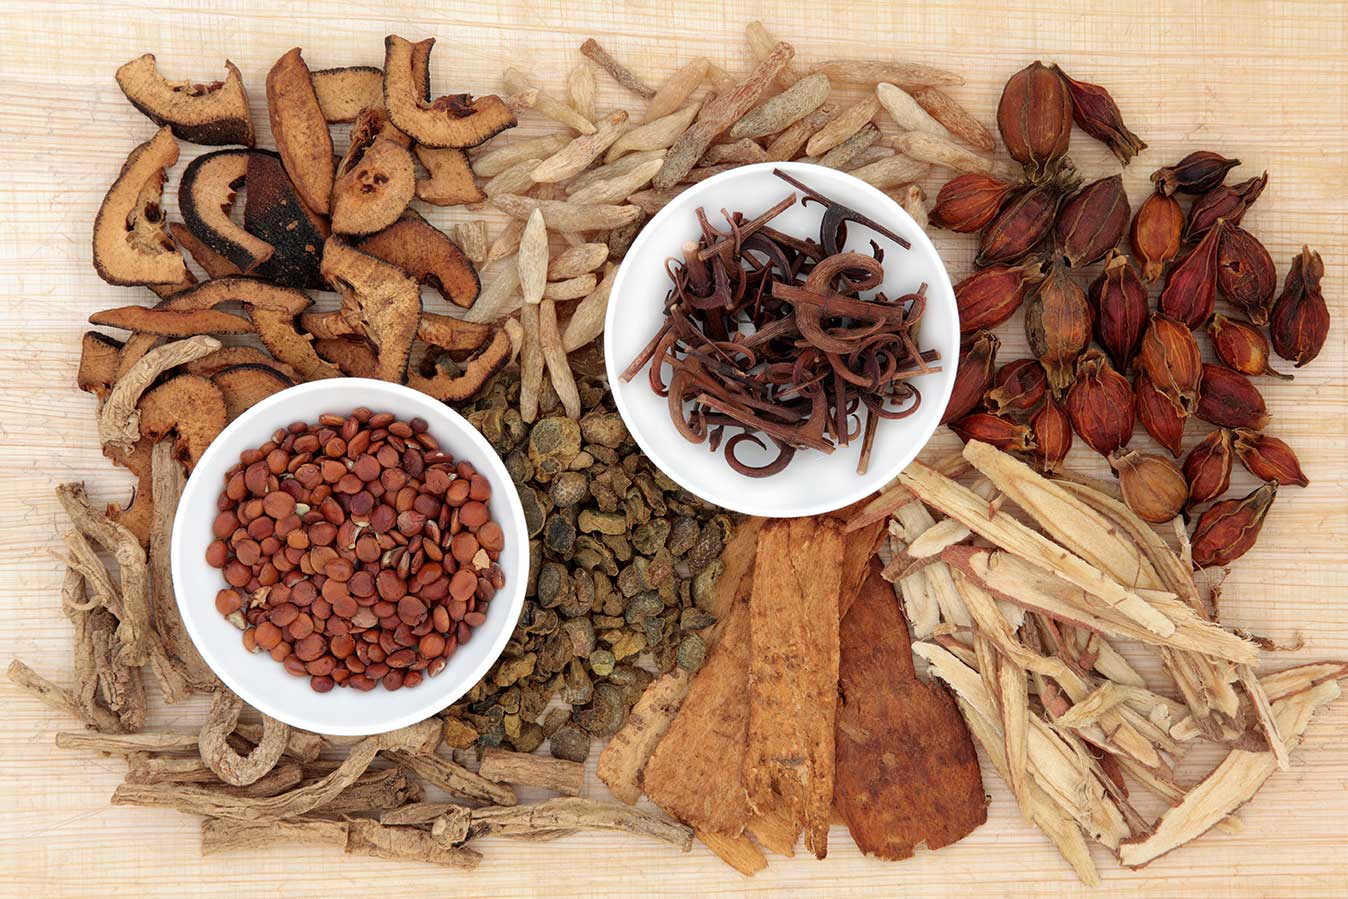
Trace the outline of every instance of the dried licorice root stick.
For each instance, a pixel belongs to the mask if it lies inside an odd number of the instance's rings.
[[[349,828],[346,822],[303,818],[287,821],[248,823],[224,819],[208,818],[201,823],[201,854],[206,856],[229,852],[272,848],[277,842],[294,842],[312,845],[330,845],[346,848]]]
[[[532,805],[509,808],[486,808],[473,810],[469,837],[492,835],[521,836],[539,831],[570,830],[604,830],[624,832],[668,842],[686,852],[691,849],[692,829],[652,814],[620,805],[576,798],[558,798]]]
[[[592,60],[607,72],[624,88],[646,99],[654,98],[656,91],[646,85],[629,70],[618,62],[593,38],[589,38],[580,46],[580,52]]]
[[[502,783],[546,788],[569,796],[579,796],[583,787],[585,766],[576,762],[526,753],[514,752],[491,747],[484,751],[478,773],[486,779]]]
[[[419,754],[400,751],[387,752],[389,759],[406,767],[425,781],[452,794],[479,801],[505,806],[517,805],[518,800],[513,790],[507,785],[494,783],[445,757],[432,753]]]
[[[212,337],[201,335],[167,344],[151,351],[134,364],[123,377],[119,378],[99,412],[98,423],[100,443],[130,453],[140,437],[139,417],[137,403],[142,393],[166,370],[202,357],[221,348],[221,342]]]
[[[347,854],[359,854],[394,860],[419,861],[466,870],[474,870],[481,861],[481,854],[471,849],[444,846],[429,833],[415,828],[385,826],[370,820],[353,820],[348,823],[349,832],[346,848]]]
[[[242,700],[227,689],[222,688],[216,692],[208,717],[201,730],[198,740],[201,759],[226,783],[236,786],[246,786],[255,782],[275,767],[288,743],[289,726],[263,714],[261,740],[247,757],[241,756],[228,744],[227,738],[235,729],[243,704]]]
[[[46,706],[83,721],[92,728],[98,729],[98,724],[88,716],[75,696],[72,692],[43,677],[20,660],[14,658],[7,670],[7,676],[11,683],[38,699]]]
[[[152,515],[148,557],[155,623],[162,643],[170,659],[177,661],[189,685],[198,690],[212,688],[219,682],[201,657],[186,631],[177,607],[170,566],[169,545],[177,507],[185,482],[183,467],[175,458],[172,441],[160,441],[151,450]]]
[[[581,404],[578,389],[562,341],[558,326],[555,301],[547,298],[538,306],[539,336],[541,349],[552,384],[569,418],[579,420],[581,413]]]
[[[63,610],[74,626],[74,686],[72,693],[81,711],[80,717],[87,726],[104,733],[120,733],[132,729],[111,705],[99,688],[96,652],[92,637],[96,615],[104,610],[87,606],[85,578],[73,568],[67,568],[62,587],[62,602]]]

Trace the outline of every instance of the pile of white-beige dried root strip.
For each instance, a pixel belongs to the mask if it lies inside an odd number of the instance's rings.
[[[1238,827],[1233,815],[1278,769],[1285,769],[1314,712],[1339,696],[1348,661],[1309,664],[1273,673],[1257,674],[1260,646],[1219,623],[1191,570],[1183,526],[1176,525],[1179,553],[1109,491],[1083,479],[1046,479],[1017,458],[973,440],[959,454],[933,467],[914,463],[852,522],[852,528],[888,518],[890,535],[880,552],[911,623],[915,652],[954,693],[969,729],[1014,795],[1025,818],[1044,831],[1086,884],[1099,883],[1087,841],[1102,843],[1127,867],[1138,868],[1215,828]],[[1121,639],[1157,650],[1183,701],[1156,694],[1116,648]],[[1216,768],[1191,788],[1177,784],[1172,766],[1197,739],[1225,745],[1230,751]],[[1125,777],[1170,805],[1158,820],[1148,821],[1130,805]],[[955,478],[972,474],[971,487]]]

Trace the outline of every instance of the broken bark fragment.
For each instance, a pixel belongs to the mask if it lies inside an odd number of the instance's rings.
[[[177,138],[198,144],[215,145],[239,144],[253,146],[254,134],[247,97],[239,70],[231,61],[225,60],[226,76],[224,81],[197,83],[189,81],[170,81],[158,71],[155,55],[147,53],[122,65],[116,72],[117,83],[130,102],[157,125],[168,126]]]
[[[708,849],[728,865],[745,876],[751,876],[767,867],[767,862],[761,850],[745,835],[733,837],[707,832],[695,831],[697,838],[706,845]]]
[[[431,753],[419,754],[397,751],[385,753],[393,761],[409,769],[428,783],[438,787],[454,795],[482,802],[505,806],[517,804],[518,800],[514,792],[508,785],[495,783],[459,765],[447,757]]]
[[[481,855],[472,849],[447,847],[435,840],[429,833],[415,828],[389,827],[367,820],[356,819],[348,823],[347,853],[404,861],[418,861],[465,870],[474,870],[481,861]]]
[[[618,800],[632,805],[641,797],[642,776],[647,762],[668,729],[688,693],[691,675],[684,669],[677,668],[653,682],[633,706],[624,725],[609,741],[599,756],[597,774]]]
[[[418,84],[413,71],[415,66],[426,67],[434,38],[414,44],[393,34],[385,39],[384,104],[391,121],[419,144],[435,148],[468,148],[477,146],[499,133],[516,125],[515,116],[499,96],[489,95],[472,100],[468,95],[447,95],[429,102],[423,84]]]
[[[201,854],[205,856],[249,850],[270,849],[279,842],[294,842],[309,845],[325,845],[346,848],[349,828],[348,822],[301,818],[286,821],[244,822],[208,817],[201,825]]]
[[[195,237],[244,273],[250,273],[270,259],[274,252],[273,246],[234,221],[230,214],[238,190],[245,185],[249,166],[250,150],[220,150],[198,156],[189,164],[182,177],[178,193],[180,210],[186,226]]]
[[[685,852],[691,848],[692,829],[651,814],[621,805],[577,798],[557,798],[531,805],[523,805],[506,808],[483,808],[473,810],[469,838],[489,835],[516,836],[538,831],[550,831],[559,829],[616,831],[648,837],[670,843]]]
[[[406,375],[412,341],[415,335],[421,311],[420,294],[416,283],[396,267],[352,247],[334,236],[325,245],[322,266],[323,275],[342,297],[344,309],[360,314],[365,335],[376,345],[378,362],[377,377],[401,383]]]
[[[465,806],[457,803],[437,802],[417,802],[381,812],[379,822],[385,825],[418,825],[429,824],[446,815],[457,815],[460,811],[465,812],[471,811]]]
[[[165,229],[165,218],[160,200],[167,171],[178,159],[178,147],[168,127],[163,127],[152,138],[133,149],[102,202],[93,227],[93,261],[100,278],[113,285],[180,284],[189,276],[185,261]]]
[[[487,747],[483,752],[478,774],[487,780],[514,785],[540,787],[569,796],[579,796],[584,785],[585,765],[576,762],[519,752],[512,752],[495,747]]]

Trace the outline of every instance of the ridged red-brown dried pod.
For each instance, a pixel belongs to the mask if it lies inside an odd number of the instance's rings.
[[[962,417],[976,409],[993,380],[996,354],[1001,342],[992,332],[984,330],[976,333],[961,352],[951,395],[941,420],[941,425]]]
[[[1007,264],[1023,258],[1041,244],[1052,230],[1061,197],[1057,190],[1049,186],[1031,186],[1014,194],[1005,201],[997,215],[983,230],[980,236],[979,251],[975,261],[976,265]]]
[[[1269,364],[1271,351],[1269,342],[1260,329],[1249,323],[1231,319],[1217,312],[1207,327],[1218,359],[1234,370],[1251,377],[1267,374],[1281,379],[1290,380],[1293,376],[1274,371]]]
[[[1261,432],[1238,428],[1234,433],[1234,447],[1236,455],[1247,470],[1262,480],[1276,482],[1281,486],[1309,486],[1309,481],[1302,469],[1295,453],[1285,441]]]
[[[1156,390],[1168,398],[1182,415],[1191,414],[1197,407],[1199,387],[1203,374],[1201,352],[1190,330],[1182,323],[1159,313],[1152,313],[1135,360],[1135,366],[1147,373]]]
[[[948,424],[949,428],[965,441],[976,440],[990,444],[1003,451],[1010,452],[1031,452],[1034,447],[1034,437],[1027,425],[985,412],[976,412]]]
[[[1201,195],[1221,185],[1228,171],[1241,163],[1239,159],[1228,159],[1210,151],[1196,151],[1189,154],[1175,165],[1161,168],[1152,173],[1151,178],[1157,190],[1169,196],[1178,193]]]
[[[1203,326],[1213,313],[1216,296],[1218,247],[1225,225],[1220,221],[1207,232],[1200,243],[1171,269],[1158,302],[1159,311],[1195,329]]]
[[[1222,296],[1245,312],[1252,323],[1260,325],[1266,324],[1276,289],[1276,271],[1272,257],[1260,241],[1247,231],[1234,224],[1227,223],[1222,231],[1217,254],[1217,287]]]
[[[1244,554],[1254,545],[1277,493],[1277,484],[1269,482],[1239,500],[1229,500],[1213,504],[1200,516],[1191,539],[1191,553],[1194,566],[1199,569],[1227,565]]]
[[[1220,428],[1211,433],[1191,449],[1184,462],[1182,470],[1189,485],[1189,503],[1191,507],[1213,500],[1221,496],[1229,487],[1234,458],[1232,434],[1228,429]]]
[[[1029,290],[1043,280],[1040,263],[1032,261],[1018,266],[994,266],[977,272],[955,285],[954,289],[960,320],[961,334],[967,334],[978,330],[993,328],[1005,321],[1022,305]]]
[[[1106,455],[1127,444],[1131,437],[1134,424],[1133,391],[1126,379],[1112,368],[1103,353],[1093,349],[1084,354],[1077,365],[1076,378],[1066,398],[1065,407],[1077,434],[1090,446],[1102,455]]]
[[[1055,65],[1053,67],[1063,79],[1071,96],[1074,121],[1085,133],[1106,144],[1123,165],[1128,165],[1132,158],[1146,148],[1147,144],[1125,126],[1119,108],[1107,90],[1101,86],[1073,79]]]
[[[1089,265],[1103,258],[1117,246],[1129,224],[1131,210],[1120,174],[1089,183],[1063,204],[1058,216],[1055,232],[1057,251],[1069,267],[1078,268]]]
[[[1321,287],[1324,268],[1320,255],[1304,246],[1302,252],[1295,258],[1287,275],[1283,292],[1275,303],[1270,319],[1270,332],[1273,348],[1282,358],[1293,361],[1298,368],[1313,360],[1320,352],[1326,339],[1330,323],[1330,316]]]
[[[1029,424],[1035,445],[1032,453],[1040,469],[1048,474],[1055,471],[1067,456],[1073,441],[1071,421],[1065,410],[1049,395],[1031,418]]]
[[[1178,202],[1173,197],[1154,191],[1141,206],[1134,217],[1130,234],[1130,241],[1136,256],[1142,263],[1144,280],[1151,282],[1158,280],[1164,272],[1165,265],[1178,254],[1184,222],[1183,212]]]
[[[1156,389],[1145,371],[1138,371],[1133,381],[1136,419],[1152,437],[1176,458],[1180,457],[1186,418],[1169,399]]]
[[[1073,382],[1076,359],[1089,344],[1091,333],[1091,311],[1084,291],[1073,281],[1063,265],[1056,261],[1026,306],[1025,327],[1030,349],[1046,370],[1050,388],[1059,395]]]
[[[1010,415],[1027,413],[1041,402],[1047,390],[1046,374],[1038,361],[1034,359],[1019,359],[1002,366],[996,373],[993,386],[984,394],[984,402],[988,410],[995,414]]]
[[[1119,479],[1120,492],[1127,506],[1143,520],[1154,523],[1164,523],[1172,520],[1181,514],[1188,498],[1188,487],[1184,475],[1173,462],[1157,454],[1119,450],[1109,455],[1108,460]]]
[[[1186,243],[1196,241],[1220,220],[1224,220],[1230,225],[1239,224],[1245,213],[1263,191],[1269,179],[1266,172],[1261,176],[1233,185],[1224,185],[1217,187],[1198,198],[1190,209],[1183,237]]]
[[[1116,369],[1123,373],[1128,370],[1136,353],[1146,327],[1149,313],[1146,288],[1136,270],[1122,253],[1112,250],[1100,276],[1090,286],[1088,293],[1094,316],[1094,330],[1097,341],[1107,350]]]
[[[1199,418],[1221,427],[1260,430],[1267,424],[1268,416],[1264,400],[1256,387],[1247,377],[1223,365],[1204,364],[1196,414]]]
[[[961,233],[968,233],[980,230],[994,218],[1009,194],[1014,189],[1014,185],[986,174],[970,173],[958,176],[945,184],[939,191],[935,205],[930,214],[930,223],[938,227]]]
[[[1067,84],[1057,73],[1037,60],[1008,79],[1000,99],[997,114],[998,127],[1010,156],[1025,167],[1027,178],[1036,183],[1051,177],[1053,166],[1068,150],[1073,119],[1072,99]]]

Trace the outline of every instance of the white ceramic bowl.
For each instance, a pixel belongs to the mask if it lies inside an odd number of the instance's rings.
[[[264,713],[296,727],[331,735],[372,735],[416,723],[444,709],[467,692],[496,661],[517,624],[523,604],[529,562],[526,524],[518,494],[499,456],[473,426],[449,407],[408,387],[376,380],[344,378],[304,383],[267,398],[241,414],[212,442],[189,478],[177,510],[171,545],[171,566],[178,606],[187,630],[202,657],[220,679],[241,698]],[[296,421],[315,422],[322,413],[346,414],[360,406],[408,419],[418,416],[429,422],[429,431],[456,460],[468,460],[492,482],[491,515],[503,528],[505,541],[499,562],[507,583],[490,602],[486,622],[451,656],[444,670],[413,688],[389,692],[380,686],[368,692],[338,687],[323,695],[312,691],[308,679],[290,675],[265,652],[249,653],[243,646],[240,631],[216,611],[213,598],[225,585],[221,572],[204,561],[225,472],[238,461],[240,453],[266,442],[275,430]]]
[[[705,500],[739,512],[770,517],[793,517],[825,513],[843,507],[881,488],[912,461],[935,431],[952,389],[959,348],[958,314],[951,281],[929,237],[897,203],[877,189],[843,172],[807,163],[764,163],[741,167],[707,179],[684,191],[656,214],[632,244],[614,284],[606,319],[605,348],[607,370],[615,401],[629,431],[648,456],[673,480]],[[809,450],[800,451],[782,473],[757,479],[734,472],[721,453],[687,441],[673,426],[665,400],[650,391],[645,368],[629,383],[620,375],[663,324],[663,302],[670,285],[664,266],[667,257],[679,257],[682,243],[700,237],[694,210],[701,205],[714,226],[725,226],[721,210],[738,211],[752,219],[795,189],[772,173],[775,168],[866,215],[910,241],[907,251],[860,225],[849,224],[845,249],[868,253],[872,237],[885,249],[883,290],[892,297],[916,291],[924,281],[928,286],[918,342],[922,349],[938,349],[942,371],[910,380],[923,397],[918,411],[905,419],[879,421],[868,472],[857,475],[861,440],[828,454]],[[823,208],[798,203],[772,221],[775,228],[797,236],[817,238]],[[748,441],[737,448],[737,456],[748,465],[762,464],[778,454],[775,445],[761,451]]]

